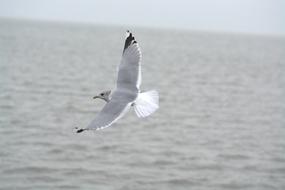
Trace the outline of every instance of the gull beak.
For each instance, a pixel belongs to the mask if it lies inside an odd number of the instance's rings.
[[[99,96],[94,96],[93,99],[99,98]]]

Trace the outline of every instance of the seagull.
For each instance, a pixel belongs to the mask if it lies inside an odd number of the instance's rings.
[[[118,68],[118,72],[116,86],[115,90],[111,91],[111,90],[104,91],[97,95],[93,97],[94,99],[98,98],[103,100],[107,102],[102,109],[97,115],[91,123],[85,128],[77,129],[77,134],[87,130],[99,130],[104,128],[109,127],[116,122],[126,114],[131,107],[133,107],[136,114],[139,118],[143,118],[148,116],[155,112],[159,107],[159,95],[156,90],[152,90],[144,92],[140,92],[141,78],[141,64],[142,54],[139,45],[130,31],[126,31],[126,35],[124,47],[121,61]]]

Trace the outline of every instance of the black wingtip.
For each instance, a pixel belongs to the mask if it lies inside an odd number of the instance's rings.
[[[133,37],[131,32],[129,31],[131,30],[126,30],[126,39],[131,38]]]
[[[135,39],[132,34],[128,29],[127,31],[127,35],[125,41],[124,50],[123,50],[124,52],[126,48],[127,49],[133,42],[134,44]]]
[[[84,129],[80,129],[75,132],[80,133],[84,131]]]

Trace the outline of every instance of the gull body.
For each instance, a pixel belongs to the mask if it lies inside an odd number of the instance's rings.
[[[140,92],[141,76],[141,60],[142,56],[140,48],[137,42],[131,33],[127,30],[126,37],[121,62],[119,65],[117,81],[115,90],[111,91],[111,90],[104,91],[97,95],[93,97],[94,99],[98,98],[107,101],[105,105],[95,118],[87,127],[83,128],[77,130],[77,134],[86,130],[97,130],[105,128],[110,126],[127,113],[130,107],[134,107],[135,112],[138,117],[146,117],[150,115],[156,111],[159,107],[159,95],[157,91],[153,90],[145,92]]]

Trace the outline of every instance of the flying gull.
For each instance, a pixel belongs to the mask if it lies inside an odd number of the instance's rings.
[[[159,107],[159,96],[158,92],[154,90],[143,92],[140,91],[141,77],[141,60],[142,56],[140,48],[137,42],[131,32],[127,31],[121,62],[118,68],[117,84],[115,89],[112,93],[110,90],[101,92],[100,94],[93,97],[102,99],[107,102],[100,112],[97,115],[93,121],[85,128],[77,129],[77,133],[80,133],[86,130],[97,130],[105,128],[110,126],[113,124],[126,114],[130,107],[134,107],[135,112],[138,117],[146,117],[155,112]]]

